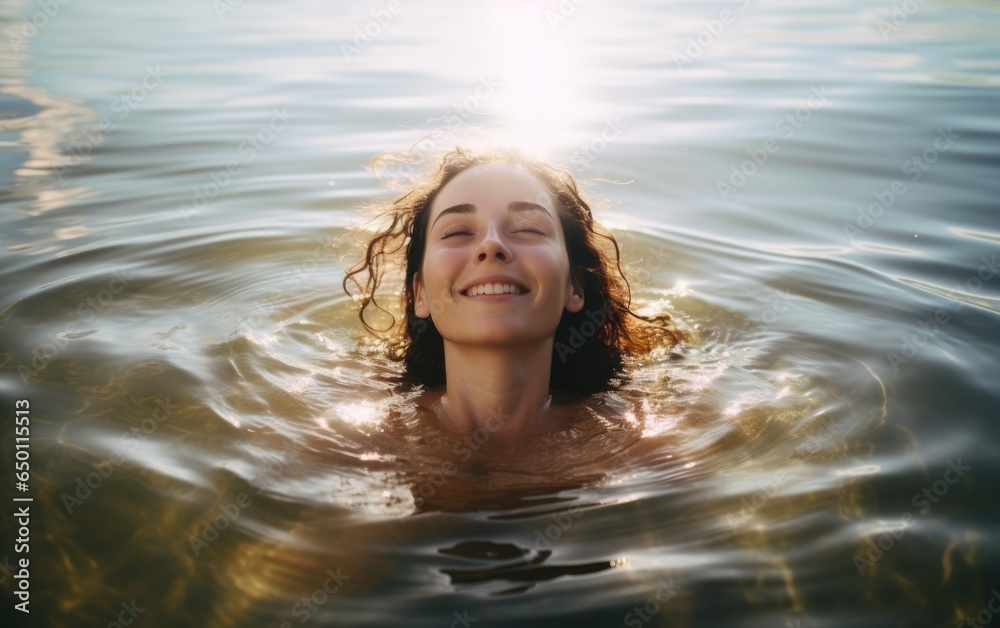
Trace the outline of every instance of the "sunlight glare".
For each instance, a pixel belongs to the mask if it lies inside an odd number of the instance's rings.
[[[349,404],[340,404],[337,408],[337,412],[344,421],[350,424],[358,426],[376,423],[380,415],[378,405],[365,402],[354,402]]]
[[[503,140],[528,152],[539,153],[565,143],[570,131],[567,124],[576,112],[571,110],[570,87],[573,83],[571,70],[566,62],[563,49],[544,17],[544,5],[530,0],[497,2],[493,7],[495,19],[494,44],[501,71],[507,110],[511,118],[512,128]]]

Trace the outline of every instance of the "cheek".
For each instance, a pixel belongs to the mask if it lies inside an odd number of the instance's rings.
[[[428,288],[447,286],[454,282],[456,278],[456,274],[460,269],[463,257],[456,250],[438,249],[436,250],[426,251],[422,266],[422,275]]]
[[[534,269],[540,279],[544,278],[550,282],[557,282],[561,285],[562,281],[568,277],[569,263],[565,251],[552,248],[539,248],[529,252],[524,256],[528,266]]]

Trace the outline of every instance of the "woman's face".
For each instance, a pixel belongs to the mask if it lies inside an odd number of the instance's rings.
[[[553,336],[564,311],[578,312],[584,305],[582,288],[572,279],[564,236],[554,201],[542,179],[511,164],[495,163],[473,166],[459,173],[438,192],[430,208],[423,265],[413,280],[415,314],[422,319],[430,316],[444,340],[455,343],[500,346],[523,343],[534,344]]]

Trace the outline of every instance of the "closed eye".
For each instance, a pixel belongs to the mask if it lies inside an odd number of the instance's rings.
[[[441,239],[446,239],[456,235],[472,235],[472,233],[463,229],[457,229],[457,230],[446,232]],[[513,233],[519,233],[526,232],[535,233],[541,235],[546,235],[546,232],[538,228],[524,228],[513,231]]]
[[[545,232],[543,230],[535,228],[523,228],[525,229],[520,229],[513,232],[517,233],[526,232],[536,233],[541,235],[545,235]]]

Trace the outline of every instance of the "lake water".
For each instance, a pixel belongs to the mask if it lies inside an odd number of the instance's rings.
[[[30,617],[34,626],[768,626],[779,627],[1000,625],[1000,533],[998,500],[1000,415],[1000,7],[983,1],[715,2],[337,2],[53,0],[3,3],[0,18],[0,254],[4,468],[14,474],[16,400],[30,401],[30,478],[27,491],[30,507]],[[408,392],[392,388],[341,286],[365,205],[392,195],[363,165],[381,151],[442,149],[454,145],[515,144],[571,167],[598,201],[597,218],[615,230],[639,307],[669,310],[698,340],[638,363],[627,386],[590,399],[578,426],[507,452],[458,444],[418,416]],[[2,520],[4,616],[16,613],[18,520],[10,513]]]

